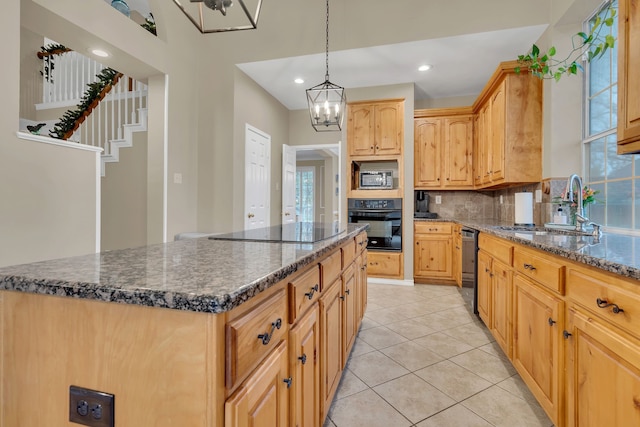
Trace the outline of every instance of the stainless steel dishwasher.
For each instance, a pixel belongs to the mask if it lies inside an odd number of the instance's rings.
[[[462,271],[462,286],[463,295],[467,301],[471,306],[474,313],[477,314],[477,285],[476,281],[477,265],[477,231],[472,229],[463,228],[461,231],[462,235],[462,263],[461,267]]]

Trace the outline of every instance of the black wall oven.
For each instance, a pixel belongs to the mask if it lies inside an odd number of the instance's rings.
[[[367,249],[377,251],[394,251],[398,252],[402,251],[402,199],[399,198],[395,199],[348,199],[348,221],[351,223],[369,223],[369,228],[367,232],[368,240]]]

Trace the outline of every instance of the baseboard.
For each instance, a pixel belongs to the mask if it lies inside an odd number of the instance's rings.
[[[372,284],[384,284],[388,285],[407,286],[414,286],[414,281],[411,279],[397,280],[399,279],[392,279],[373,277],[367,277],[367,283]]]

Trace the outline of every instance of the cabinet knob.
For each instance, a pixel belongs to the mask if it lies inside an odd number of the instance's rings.
[[[302,355],[298,357],[298,361],[299,359],[303,365],[306,364],[307,358],[306,354],[303,353]]]
[[[283,379],[283,382],[287,384],[287,388],[290,388],[292,383],[292,378],[290,377]]]
[[[550,316],[548,319],[548,322],[549,326],[553,326],[553,325],[558,322],[554,321]]]
[[[563,332],[563,336],[566,340],[567,339],[571,336],[572,336],[572,334],[565,330]]]

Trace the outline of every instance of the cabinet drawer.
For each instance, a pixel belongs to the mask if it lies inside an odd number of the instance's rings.
[[[342,255],[340,251],[337,251],[331,255],[320,262],[320,272],[321,276],[320,289],[322,291],[327,287],[331,285],[339,276],[342,270]]]
[[[492,257],[499,260],[509,266],[513,266],[513,244],[508,241],[490,236],[484,233],[480,233],[478,237],[478,244],[480,248],[491,254]]]
[[[355,239],[356,239],[356,251],[360,252],[367,248],[366,247],[368,242],[367,235],[365,232],[358,234]]]
[[[343,260],[342,267],[343,269],[353,262],[354,258],[355,260],[356,246],[355,239],[351,239],[341,247],[342,255],[342,262]]]
[[[392,277],[397,278],[402,276],[402,253],[392,253],[370,252],[367,253],[367,273],[369,276],[380,277]]]
[[[543,254],[544,253],[523,248],[519,246],[515,246],[514,253],[514,268],[520,273],[534,280],[540,284],[550,289],[563,295],[565,290],[565,265],[558,262],[553,258]]]
[[[280,289],[244,314],[226,323],[226,384],[228,389],[232,389],[244,379],[260,362],[286,335],[288,331],[287,316],[287,297],[285,289]]]
[[[312,306],[319,297],[320,291],[320,272],[319,267],[315,266],[288,283],[289,299],[289,322],[294,323],[296,318],[307,310],[307,308]]]
[[[415,233],[420,234],[445,234],[450,235],[452,232],[453,223],[440,223],[424,221],[419,222],[414,222]]]
[[[583,306],[590,311],[635,336],[640,338],[640,296],[637,282],[633,284],[617,278],[595,272],[591,270],[569,266],[567,273],[567,296]]]

